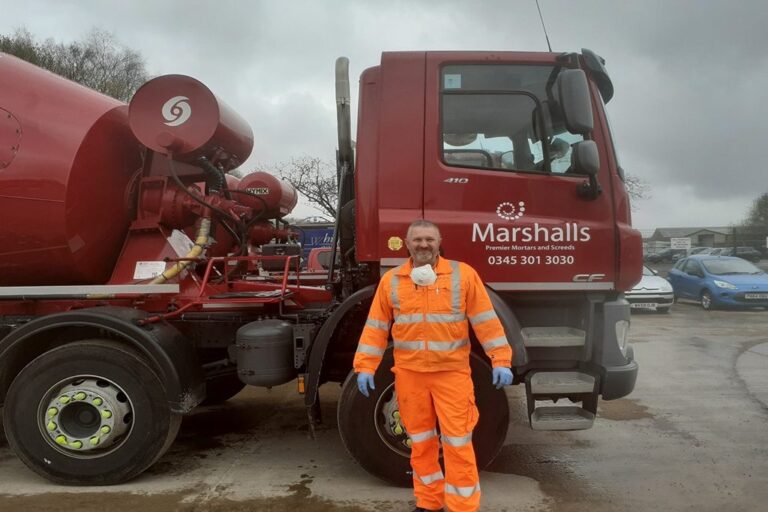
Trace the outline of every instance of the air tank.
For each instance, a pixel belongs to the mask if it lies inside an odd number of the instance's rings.
[[[239,328],[236,335],[236,357],[238,377],[244,383],[249,385],[270,387],[286,383],[295,378],[297,372],[294,363],[294,347],[293,328],[291,324],[283,320],[269,319],[249,323]]]
[[[129,222],[129,192],[131,180],[141,166],[140,146],[128,127],[128,110],[125,104],[11,56],[0,53],[0,286],[29,285],[101,284],[108,280],[124,239]]]
[[[238,186],[238,190],[247,194],[238,193],[236,199],[243,204],[252,208],[261,214],[261,219],[281,218],[289,214],[297,204],[298,198],[296,190],[290,183],[265,172],[254,172],[243,177]]]

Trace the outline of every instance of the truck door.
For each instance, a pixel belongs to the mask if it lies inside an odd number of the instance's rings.
[[[478,59],[474,63],[471,54],[428,53],[426,65],[424,180],[424,217],[438,224],[442,232],[445,257],[466,261],[477,269],[484,281],[496,290],[609,290],[614,288],[616,248],[613,207],[610,196],[608,159],[598,125],[600,116],[595,115],[595,130],[586,137],[596,141],[601,159],[598,181],[607,187],[596,199],[581,198],[576,190],[588,177],[573,173],[570,164],[572,146],[585,138],[568,132],[556,113],[555,80],[561,70],[553,60],[543,61],[540,54],[500,54],[496,60]],[[600,108],[600,102],[592,101],[593,108]]]

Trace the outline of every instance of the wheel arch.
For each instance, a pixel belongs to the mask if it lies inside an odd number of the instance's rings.
[[[137,321],[148,316],[145,312],[129,308],[113,307],[98,307],[53,314],[36,319],[17,328],[0,341],[0,405],[4,404],[9,385],[21,369],[38,356],[51,349],[75,341],[90,338],[107,338],[134,348],[148,360],[164,384],[169,405],[173,412],[184,413],[195,407],[205,396],[205,383],[203,374],[195,352],[189,341],[174,327],[165,323],[150,324],[139,326]]]
[[[336,331],[341,322],[354,307],[372,298],[376,290],[376,285],[369,285],[357,291],[351,295],[338,306],[325,321],[319,330],[317,335],[313,341],[307,371],[308,375],[305,393],[305,405],[309,407],[315,404],[320,383],[320,378],[326,353]]]

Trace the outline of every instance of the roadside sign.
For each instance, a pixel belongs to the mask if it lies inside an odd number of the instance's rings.
[[[691,238],[671,238],[670,241],[671,245],[670,246],[671,249],[681,249],[690,250],[691,246]]]

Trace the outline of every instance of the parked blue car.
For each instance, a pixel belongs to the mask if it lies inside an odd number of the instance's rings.
[[[702,255],[695,255],[679,260],[670,271],[667,278],[673,287],[675,298],[697,300],[706,311],[720,307],[748,308],[753,307],[768,307],[768,275],[750,262],[737,257]]]

